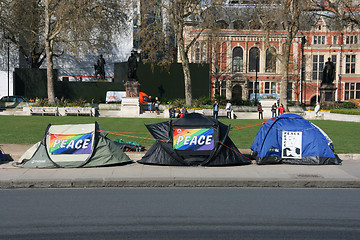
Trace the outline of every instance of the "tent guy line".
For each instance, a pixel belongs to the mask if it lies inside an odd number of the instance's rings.
[[[232,151],[251,161],[253,164],[257,164],[256,161],[253,160],[249,158],[237,151],[236,151],[223,143],[222,141],[219,141],[219,143]]]

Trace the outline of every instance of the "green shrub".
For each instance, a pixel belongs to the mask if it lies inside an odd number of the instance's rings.
[[[343,108],[348,109],[356,108],[356,104],[352,102],[344,102],[340,104],[339,108]]]
[[[358,110],[352,109],[354,110],[350,109],[331,109],[330,112],[333,113],[343,114],[356,115],[360,115],[360,111]]]
[[[86,100],[80,98],[80,99],[75,100],[72,104],[74,106],[84,107],[86,103]]]
[[[199,107],[203,105],[207,105],[211,104],[211,99],[208,97],[200,97],[202,98],[194,99],[192,105],[195,107]]]
[[[233,98],[231,101],[232,105],[239,106],[252,106],[257,105],[258,101],[257,99],[257,101],[253,100],[245,100],[237,98]]]
[[[173,99],[172,105],[175,107],[180,107],[184,106],[186,102],[185,99],[175,99],[174,101]]]

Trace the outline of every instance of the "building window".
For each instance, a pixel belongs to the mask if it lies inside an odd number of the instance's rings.
[[[206,44],[204,41],[201,46],[201,61],[202,63],[206,63],[207,61],[207,57]]]
[[[227,47],[225,42],[223,43],[219,43],[217,46],[217,50],[216,48],[217,54],[217,68],[219,72],[225,72],[227,70],[226,61],[226,55]]]
[[[345,73],[355,73],[355,55],[346,55],[346,66]]]
[[[195,47],[195,62],[198,63],[200,62],[200,46],[199,42],[196,42]]]
[[[315,80],[320,80],[322,79],[322,75],[324,64],[324,55],[313,55],[313,66],[312,79]]]
[[[250,99],[251,94],[255,93],[255,87],[254,89],[255,83],[255,82],[249,81],[248,84],[248,98]],[[259,82],[256,82],[256,89],[256,93],[259,93]]]
[[[233,23],[233,28],[239,30],[240,29],[244,29],[244,25],[243,21],[239,20],[235,20]]]
[[[233,60],[232,62],[233,72],[243,72],[243,51],[241,47],[235,47],[233,50]]]
[[[336,73],[336,68],[337,56],[335,55],[331,55],[331,61],[333,62],[334,66],[334,74],[337,74]],[[333,75],[335,76],[337,75]]]
[[[359,99],[360,97],[360,83],[357,83],[351,82],[349,83],[345,83],[345,93],[344,100],[357,99]]]
[[[222,81],[221,83],[220,96],[226,96],[226,81]]]
[[[314,36],[314,44],[325,44],[325,36]]]
[[[265,86],[264,93],[268,93],[275,94],[276,92],[276,84],[273,82],[265,82]]]
[[[255,47],[252,47],[249,52],[249,72],[258,72],[259,70],[259,59],[260,53],[259,48]]]
[[[337,44],[337,36],[333,36],[333,43],[334,45]]]
[[[272,49],[267,49],[266,54],[266,72],[276,72],[276,55],[275,57],[276,52],[275,48],[270,48]]]
[[[287,89],[287,96],[288,100],[292,100],[293,85],[293,83],[292,82],[288,82]]]
[[[349,36],[346,36],[346,44],[357,44],[357,36],[351,36],[353,35]]]

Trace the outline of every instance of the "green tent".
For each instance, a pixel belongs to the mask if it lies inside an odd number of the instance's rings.
[[[63,125],[49,125],[41,142],[39,142],[26,151],[15,165],[16,166],[30,168],[56,168],[60,167],[65,168],[88,167],[96,167],[110,165],[117,165],[121,164],[132,163],[129,157],[112,141],[106,137],[107,133],[101,130],[100,126],[96,123],[91,124]]]

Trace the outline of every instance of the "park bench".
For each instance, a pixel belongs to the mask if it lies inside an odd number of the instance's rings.
[[[66,107],[65,110],[65,115],[68,116],[72,115],[81,116],[85,116],[83,115],[89,116],[93,116],[92,109],[90,108],[78,108],[70,107]]]
[[[30,110],[31,115],[41,115],[43,116],[48,115],[52,115],[57,116],[58,114],[58,108],[56,107],[31,107]]]
[[[211,109],[203,109],[203,114],[204,116],[213,117],[213,110]],[[218,114],[219,119],[221,117],[225,117],[226,119],[227,115],[227,111],[225,110],[220,110],[219,109]]]

